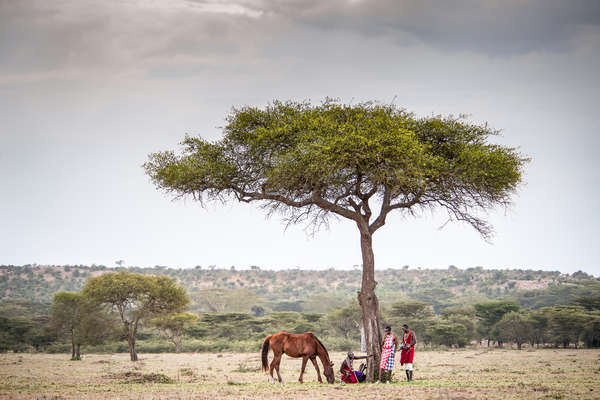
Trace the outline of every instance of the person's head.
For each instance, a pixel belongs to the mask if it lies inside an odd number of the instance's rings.
[[[402,326],[402,330],[406,333],[410,332],[409,331],[409,328],[407,324],[405,324]]]
[[[351,351],[350,350],[347,354],[347,357],[351,359],[355,358],[354,357],[354,353]]]
[[[385,334],[387,335],[391,334],[392,329],[391,328],[390,326],[386,326],[384,329]]]

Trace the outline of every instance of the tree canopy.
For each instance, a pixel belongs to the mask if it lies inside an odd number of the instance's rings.
[[[185,312],[183,313],[171,314],[155,318],[151,320],[151,324],[153,325],[175,345],[177,354],[180,352],[181,342],[187,328],[194,324],[198,318],[196,314]]]
[[[71,360],[80,360],[80,346],[83,344],[100,344],[114,332],[114,320],[109,317],[104,311],[101,305],[92,303],[81,292],[68,292],[64,291],[55,294],[52,305],[51,325],[57,333],[67,333],[70,337],[72,348]]]
[[[176,284],[174,280],[166,276],[160,276],[144,275],[122,271],[117,273],[104,274],[98,277],[90,278],[83,290],[83,294],[93,302],[97,304],[107,304],[113,307],[119,314],[127,335],[130,351],[131,360],[136,362],[135,340],[140,320],[182,311],[189,302],[188,296],[183,288]]]
[[[448,211],[451,219],[466,221],[486,237],[491,234],[491,227],[471,211],[475,208],[487,209],[500,204],[507,205],[521,178],[522,168],[526,159],[514,149],[488,143],[489,137],[499,133],[485,125],[470,123],[464,118],[435,116],[420,118],[396,106],[371,103],[348,105],[329,100],[314,106],[306,102],[275,102],[263,109],[252,107],[235,108],[228,117],[222,140],[210,142],[200,138],[185,137],[182,155],[169,151],[151,154],[144,167],[157,187],[181,195],[190,195],[197,199],[225,199],[231,196],[242,202],[261,201],[272,211],[281,210],[290,222],[309,221],[318,225],[332,213],[360,222],[366,222],[371,234],[384,224],[387,214],[393,210],[442,207]],[[375,215],[369,202],[371,198],[379,198],[381,205]]]

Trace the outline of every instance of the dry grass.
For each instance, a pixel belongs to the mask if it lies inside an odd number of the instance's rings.
[[[309,363],[303,386],[297,383],[300,365],[300,360],[283,358],[281,370],[285,385],[269,383],[266,376],[259,368],[259,354],[143,354],[137,363],[128,362],[128,354],[89,355],[79,362],[69,361],[67,355],[21,354],[0,354],[0,399],[212,399],[233,398],[244,399],[267,398],[294,399],[385,399],[406,397],[412,399],[600,399],[600,350],[497,350],[490,351],[480,350],[418,352],[415,361],[415,381],[409,384],[404,381],[404,374],[397,365],[395,372],[397,381],[390,385],[340,385],[318,385],[313,367]],[[344,355],[338,353],[331,356],[338,366]]]

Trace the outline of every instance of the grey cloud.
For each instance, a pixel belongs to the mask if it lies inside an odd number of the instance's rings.
[[[470,0],[439,1],[435,0],[371,0],[289,1],[265,0],[261,4],[265,12],[286,17],[297,22],[317,27],[322,30],[341,29],[365,35],[374,35],[391,38],[399,43],[408,43],[415,39],[433,47],[478,52],[492,55],[521,54],[536,51],[562,51],[572,47],[579,33],[585,28],[592,28],[597,34],[600,23],[600,2],[593,0],[492,0],[488,1]]]
[[[435,48],[476,52],[498,56],[527,53],[541,50],[554,51],[570,49],[584,27],[598,33],[600,18],[600,2],[592,0],[575,0],[568,2],[557,0],[464,0],[444,1],[422,0],[293,0],[284,2],[276,0],[240,0],[236,1],[180,0],[153,2],[122,1],[118,2],[25,0],[13,1],[0,0],[0,74],[14,75],[66,70],[95,71],[115,70],[121,73],[127,69],[147,71],[162,76],[184,76],[224,65],[250,65],[266,57],[272,61],[286,51],[293,53],[294,46],[304,49],[321,32],[349,32],[367,37],[374,37],[401,44],[418,42]],[[273,54],[273,48],[281,54]]]
[[[204,7],[207,2],[196,2],[194,7],[169,8],[164,6],[150,7],[132,2],[117,2],[101,3],[85,1],[41,2],[31,0],[0,2],[0,73],[13,74],[58,70],[79,69],[83,70],[139,68],[154,62],[170,62],[179,57],[187,62],[208,63],[224,55],[235,56],[244,53],[249,47],[243,43],[252,40],[253,18],[242,13],[212,12]]]

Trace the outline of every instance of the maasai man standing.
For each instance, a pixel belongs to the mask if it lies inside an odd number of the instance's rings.
[[[403,332],[402,341],[403,345],[401,348],[401,353],[400,364],[405,366],[406,374],[408,382],[413,380],[413,362],[415,350],[414,347],[416,344],[416,337],[414,332],[410,331],[408,325],[404,324],[402,327]]]
[[[379,371],[379,381],[382,381],[382,371],[385,370],[388,374],[388,383],[392,382],[391,381],[391,377],[394,364],[394,356],[397,349],[399,345],[398,339],[396,335],[392,333],[390,326],[386,326],[384,330],[385,334],[383,342],[382,349],[381,359]]]

